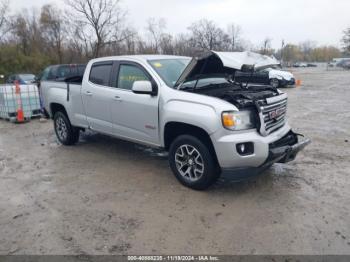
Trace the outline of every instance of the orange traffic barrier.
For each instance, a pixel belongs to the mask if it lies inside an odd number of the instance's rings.
[[[24,114],[22,105],[21,94],[20,86],[18,81],[15,81],[15,92],[17,100],[17,117],[16,122],[19,123],[23,123],[24,121]]]
[[[299,79],[296,80],[296,85],[297,87],[301,86],[301,80]]]

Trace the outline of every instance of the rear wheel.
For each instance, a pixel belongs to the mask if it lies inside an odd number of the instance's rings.
[[[62,144],[67,145],[72,145],[78,142],[79,138],[79,129],[71,125],[71,124],[68,118],[64,113],[59,111],[55,113],[54,118],[54,126],[56,135],[58,139]]]
[[[170,166],[177,179],[184,185],[190,188],[198,190],[204,190],[213,184],[218,178],[220,174],[220,171],[214,157],[206,145],[198,139],[189,135],[181,135],[174,140],[170,147],[169,154],[169,160]]]
[[[278,79],[274,78],[270,80],[270,85],[275,88],[278,88],[280,85],[280,83]]]

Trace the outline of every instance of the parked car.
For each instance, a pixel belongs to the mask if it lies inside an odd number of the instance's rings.
[[[308,62],[307,67],[317,67],[317,64],[309,63]]]
[[[298,67],[296,68],[303,67],[303,68],[307,67],[307,63],[297,62],[298,63],[294,63],[293,66],[294,67]]]
[[[344,67],[341,65],[347,61],[350,61],[350,58],[335,58],[330,62],[328,63],[328,67]]]
[[[343,68],[349,70],[350,68],[350,60],[346,61],[345,61],[342,66]]]
[[[346,59],[344,59],[339,62],[338,62],[337,66],[342,68],[346,69],[346,68],[350,61],[350,58]]]
[[[260,70],[252,72],[247,72],[237,71],[235,75],[235,79],[236,81],[241,83],[248,82],[252,83],[270,85],[276,88],[295,85],[295,78],[293,74],[289,72],[275,69],[271,68],[267,68],[267,69]]]
[[[253,85],[243,86],[234,82],[233,78],[237,71],[256,70],[279,63],[274,59],[250,52],[227,53],[210,51],[192,60],[188,57],[157,55],[118,56],[93,59],[88,63],[81,83],[42,81],[44,105],[54,122],[54,127],[58,140],[65,145],[72,145],[78,142],[80,130],[90,129],[101,133],[168,151],[170,167],[178,180],[184,185],[197,190],[202,190],[213,184],[223,172],[241,179],[258,174],[276,162],[286,163],[293,160],[296,156],[310,141],[304,138],[300,140],[299,135],[293,132],[286,119],[287,95],[272,86]]]
[[[35,75],[33,74],[13,74],[8,77],[6,81],[7,84],[14,84],[16,80],[18,83],[23,85],[27,84],[31,84],[35,82]]]
[[[66,79],[73,78],[78,78],[78,81],[82,78],[85,70],[86,65],[84,64],[62,64],[60,65],[53,65],[46,68],[40,75],[38,80],[41,81],[65,81]]]

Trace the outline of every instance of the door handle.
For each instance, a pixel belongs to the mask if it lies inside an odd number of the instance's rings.
[[[85,95],[90,96],[94,95],[93,94],[92,92],[88,91],[87,92],[86,90]]]
[[[120,101],[118,102],[122,101],[121,97],[117,96],[114,96],[113,99],[115,101]]]

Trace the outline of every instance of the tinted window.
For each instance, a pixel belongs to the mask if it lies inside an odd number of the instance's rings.
[[[14,76],[12,75],[8,77],[7,82],[8,83],[13,83],[14,79]]]
[[[131,65],[121,65],[120,68],[118,78],[118,82],[117,87],[123,89],[131,90],[134,82],[137,81],[150,81],[150,80],[146,74],[139,68],[135,66]]]
[[[82,77],[84,73],[85,67],[85,65],[64,65],[58,67],[57,72],[56,78],[60,79],[64,79],[74,77]]]
[[[96,84],[105,86],[109,86],[110,75],[112,67],[112,64],[102,64],[98,63],[93,65],[92,66],[89,79],[91,82]]]
[[[86,65],[79,65],[77,68],[78,77],[79,76],[83,76],[85,71]]]
[[[50,71],[50,67],[46,68],[42,73],[42,75],[40,79],[41,80],[43,81],[48,80],[49,73]]]
[[[71,71],[71,70],[69,66],[61,66],[59,67],[58,67],[57,71],[56,78],[63,79],[69,76]]]
[[[56,79],[57,72],[58,66],[54,66],[50,67],[47,78],[47,80],[52,80]]]

